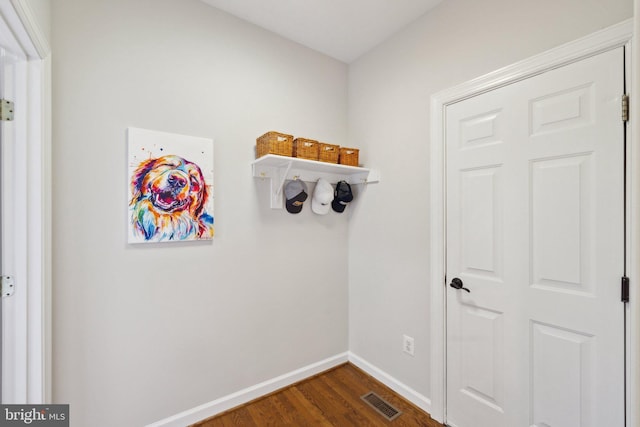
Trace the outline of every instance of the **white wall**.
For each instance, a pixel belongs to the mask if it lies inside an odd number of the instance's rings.
[[[430,397],[429,246],[429,102],[432,94],[526,58],[623,20],[632,16],[632,0],[589,1],[577,0],[545,0],[533,2],[506,0],[445,0],[439,7],[352,64],[349,69],[349,139],[351,144],[362,147],[362,161],[380,169],[383,178],[376,191],[376,197],[365,197],[361,199],[349,229],[349,349],[353,352],[425,396]],[[402,353],[402,333],[415,337],[415,358]]]
[[[428,232],[429,96],[434,93],[632,16],[632,0],[544,0],[536,2],[450,0],[348,67],[192,0],[56,0],[53,6],[54,110],[53,171],[54,400],[71,404],[74,426],[144,425],[349,349],[429,398],[429,299]],[[127,247],[125,127],[132,126],[215,138],[216,239],[211,243]],[[308,207],[297,217],[268,207],[267,184],[249,176],[255,137],[270,128],[361,148],[361,162],[382,171],[382,182],[363,192],[347,215],[313,216]],[[400,352],[403,332],[416,338],[416,357]]]
[[[300,215],[269,209],[268,184],[250,176],[256,137],[271,129],[345,145],[347,132],[347,65],[261,30],[195,0],[56,0],[53,6],[53,60],[54,120],[53,140],[54,402],[70,403],[73,426],[135,426],[153,422],[347,350],[347,216],[333,213],[323,217],[312,214],[308,203]],[[127,199],[125,131],[130,126],[215,139],[215,208],[216,238],[211,242],[127,246],[126,241]]]

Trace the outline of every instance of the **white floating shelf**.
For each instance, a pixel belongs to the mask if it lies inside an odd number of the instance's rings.
[[[252,163],[253,177],[271,180],[271,208],[282,209],[284,204],[282,193],[282,189],[286,180],[300,179],[306,182],[316,182],[320,177],[333,184],[343,180],[352,185],[375,183],[379,182],[380,178],[379,171],[365,168],[323,162],[269,154],[259,158]]]

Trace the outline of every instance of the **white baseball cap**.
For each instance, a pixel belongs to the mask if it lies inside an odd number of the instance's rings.
[[[322,178],[320,178],[317,182],[314,190],[311,205],[313,212],[320,215],[324,215],[328,213],[331,208],[331,203],[334,197],[334,192],[333,188],[329,182]]]

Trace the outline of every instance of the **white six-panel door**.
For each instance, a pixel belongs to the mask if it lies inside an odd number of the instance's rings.
[[[624,271],[624,129],[621,119],[621,97],[624,92],[624,61],[622,47],[451,105],[446,108],[446,206],[447,282],[458,277],[469,291],[447,287],[447,339],[446,422],[455,427],[622,427],[624,423],[624,352],[623,305],[620,301],[620,281]]]

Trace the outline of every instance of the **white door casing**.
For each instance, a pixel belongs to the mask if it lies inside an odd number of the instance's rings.
[[[445,158],[444,151],[445,131],[444,112],[449,106],[469,98],[589,57],[619,47],[626,46],[629,60],[632,21],[628,20],[590,35],[484,76],[433,95],[431,101],[431,178],[430,182],[431,200],[431,329],[432,333],[431,358],[431,414],[437,421],[445,421],[445,313],[445,297],[448,290],[445,286],[445,243],[444,238],[445,214]],[[628,364],[627,379],[630,390],[627,396],[627,421],[629,426],[638,424],[637,395],[638,385],[634,373],[636,369]],[[634,253],[639,244],[634,221],[627,219],[627,257],[631,274],[639,270]],[[637,188],[633,182],[627,181],[627,218],[637,217],[638,202]],[[628,347],[628,361],[637,357],[638,328],[630,323],[627,337],[634,345]],[[627,154],[632,160],[626,176],[634,176],[633,168],[639,166],[635,149],[630,143],[627,147]],[[545,323],[534,331],[542,340],[550,335]],[[638,318],[636,304],[630,304],[626,312],[631,319]],[[634,127],[631,122],[627,132],[634,136]],[[631,294],[633,303],[634,289],[632,284]],[[494,314],[484,313],[489,318]],[[628,80],[627,90],[631,89]],[[484,176],[485,181],[492,178]]]
[[[554,427],[624,426],[624,306],[620,301],[620,279],[624,273],[624,126],[619,113],[624,88],[624,48],[619,48],[448,106],[446,111],[447,203],[447,276],[460,278],[470,291],[447,289],[447,422],[453,426],[519,426]]]
[[[3,95],[15,102],[15,120],[3,125],[2,158],[2,196],[3,200],[2,237],[3,274],[12,275],[15,285],[14,295],[3,301],[3,330],[2,397],[3,403],[44,403],[51,400],[50,293],[50,144],[50,68],[49,47],[36,23],[35,17],[26,0],[0,0],[0,44],[2,52]]]
[[[26,145],[18,143],[24,139],[22,129],[23,119],[16,122],[0,122],[1,154],[0,154],[2,177],[1,181],[2,207],[2,264],[3,274],[14,278],[15,288],[13,295],[2,299],[2,395],[4,403],[18,403],[26,399],[27,391],[27,298],[28,294],[26,287],[22,286],[27,275],[27,259],[26,246],[22,244],[27,235],[26,214],[26,204],[20,195],[26,193],[24,171],[26,171]],[[0,98],[12,100],[20,99],[24,94],[15,80],[21,58],[0,46]]]

